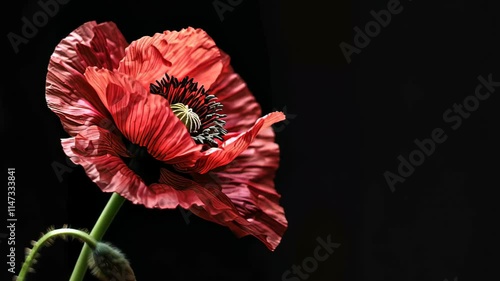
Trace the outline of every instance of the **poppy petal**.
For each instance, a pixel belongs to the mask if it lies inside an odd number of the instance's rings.
[[[158,49],[162,56],[170,61],[171,65],[167,67],[165,72],[155,78],[157,80],[161,79],[165,73],[181,80],[187,76],[194,79],[199,85],[208,89],[219,75],[222,69],[221,56],[220,52],[212,38],[206,32],[201,29],[195,29],[191,27],[176,31],[166,31],[162,33],[157,33],[152,37],[147,37],[147,41]],[[152,83],[156,80],[153,80],[149,83]]]
[[[83,75],[77,72],[73,69],[67,69],[67,71],[57,70],[50,68],[47,75],[46,94],[47,105],[60,119],[64,129],[70,136],[74,136],[89,126],[93,125],[97,125],[110,130],[113,126],[112,119],[92,87],[88,83]]]
[[[232,162],[213,174],[222,187],[222,192],[227,195],[234,204],[239,212],[248,220],[251,220],[256,227],[265,233],[268,233],[267,241],[274,245],[278,245],[288,225],[283,209],[279,204],[280,195],[276,191],[274,184],[275,173],[279,165],[279,146],[274,141],[274,134],[273,129],[269,128],[262,131],[245,151],[243,152]]]
[[[113,22],[106,22],[98,24],[93,20],[82,25],[76,29],[60,42],[55,49],[51,59],[66,61],[68,66],[83,74],[87,66],[95,66],[112,70],[118,67],[118,63],[125,56],[125,49],[128,44],[120,31]]]
[[[105,192],[116,192],[134,203],[140,203],[140,191],[145,191],[147,187],[138,175],[129,169],[119,156],[128,156],[125,146],[121,143],[118,137],[110,132],[96,126],[91,126],[74,137],[62,139],[63,150],[73,163],[82,166],[90,179],[100,188]]]
[[[129,47],[127,47],[125,56],[120,62],[118,71],[124,73],[138,81],[142,84],[144,88],[149,89],[150,84],[163,77],[171,63],[164,57],[154,44],[154,38],[148,36],[144,36],[138,40],[132,42]]]
[[[132,143],[146,148],[151,156],[158,160],[170,164],[181,163],[193,163],[200,156],[199,147],[192,139],[184,124],[174,115],[169,106],[168,101],[159,95],[150,94],[136,81],[124,74],[116,72],[112,72],[105,69],[89,68],[84,75],[94,88],[113,118],[118,129]]]
[[[230,57],[222,51],[220,51],[223,68],[221,73],[213,84],[209,90],[209,92],[217,97],[217,101],[223,103],[223,113],[227,115],[224,119],[226,123],[224,127],[229,131],[241,132],[250,129],[258,118],[262,115],[260,106],[242,78],[236,73],[234,71],[230,64]],[[241,118],[241,116],[245,116],[245,118]]]
[[[160,172],[160,180],[156,183],[152,184],[150,187],[154,194],[150,196],[149,201],[145,203],[146,207],[152,208],[171,209],[181,206],[186,209],[194,205],[202,205],[207,204],[216,209],[231,208],[225,205],[231,204],[229,199],[222,193],[214,185],[202,186],[198,183],[184,177],[178,174],[162,168]]]
[[[188,170],[188,171],[202,174],[206,173],[213,169],[227,164],[232,161],[248,147],[260,131],[269,127],[275,123],[280,121],[285,120],[285,115],[281,112],[273,112],[262,117],[257,120],[252,128],[245,132],[237,134],[233,133],[227,134],[223,143],[218,148],[211,148],[203,152],[203,156],[198,159],[194,167],[186,169],[185,165],[181,164],[175,166],[180,170]]]
[[[57,45],[49,61],[46,83],[46,99],[49,108],[57,114],[61,121],[65,130],[72,136],[87,127],[96,124],[106,128],[112,124],[111,119],[93,89],[88,84],[83,76],[86,67],[91,66],[107,67],[111,69],[118,66],[118,61],[124,54],[124,50],[127,44],[124,38],[114,23],[110,22],[99,24],[95,22],[87,22],[72,32]]]
[[[160,183],[151,185],[150,188],[155,194],[147,198],[146,207],[150,207],[171,209],[180,206],[185,209],[188,209],[195,214],[205,219],[228,227],[239,237],[247,235],[253,235],[263,242],[269,249],[274,250],[279,243],[280,238],[276,236],[274,231],[255,223],[253,219],[246,219],[242,216],[228,197],[222,192],[217,184],[209,183],[203,185],[162,168],[160,179]]]

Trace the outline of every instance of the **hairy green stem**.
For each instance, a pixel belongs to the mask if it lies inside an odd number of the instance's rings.
[[[107,204],[102,212],[90,234],[95,240],[100,241],[104,235],[115,216],[126,199],[116,193],[113,193]],[[91,252],[91,250],[88,245],[84,245],[78,259],[74,269],[70,278],[70,281],[82,281],[85,275],[86,271],[88,267],[88,258]]]
[[[80,230],[68,228],[63,228],[61,229],[51,230],[41,237],[33,246],[26,259],[16,280],[19,281],[24,281],[34,262],[36,257],[36,255],[40,248],[44,246],[47,242],[60,236],[64,237],[69,236],[77,238],[85,243],[89,249],[93,249],[97,246],[97,242],[92,236],[85,232]]]

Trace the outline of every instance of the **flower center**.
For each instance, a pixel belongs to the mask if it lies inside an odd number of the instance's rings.
[[[201,121],[199,117],[192,109],[185,105],[181,103],[174,103],[176,104],[171,104],[170,106],[173,112],[184,124],[187,128],[190,133],[197,133],[201,126]]]
[[[153,94],[159,94],[168,100],[171,108],[176,116],[185,124],[194,141],[197,143],[206,145],[210,147],[218,147],[218,141],[223,141],[223,136],[228,132],[223,128],[226,122],[221,119],[227,116],[221,113],[223,106],[214,95],[209,94],[203,85],[199,88],[197,82],[194,82],[193,78],[186,77],[180,81],[176,77],[165,74],[165,77],[158,81],[154,84],[150,84],[150,92]]]

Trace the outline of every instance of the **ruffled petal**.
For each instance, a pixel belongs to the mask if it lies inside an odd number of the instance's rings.
[[[158,160],[169,164],[184,163],[193,164],[200,156],[200,146],[195,143],[182,122],[172,112],[166,99],[158,95],[149,94],[139,83],[124,74],[96,68],[88,68],[85,74],[86,78],[93,87],[112,116],[117,127],[124,136],[132,143],[147,148],[149,154]]]
[[[125,49],[128,44],[120,31],[113,22],[106,22],[98,24],[94,21],[90,21],[80,26],[72,32],[58,44],[50,60],[64,60],[70,68],[74,69],[83,74],[88,66],[96,66],[102,68],[106,68],[111,70],[117,68],[119,61],[125,56]]]
[[[239,237],[247,235],[253,235],[263,242],[269,249],[274,250],[279,243],[280,238],[278,238],[273,230],[260,226],[259,223],[255,223],[255,219],[250,218],[246,219],[236,208],[229,198],[220,190],[220,186],[213,182],[206,182],[206,184],[201,184],[164,169],[161,172],[160,183],[149,185],[153,193],[147,198],[146,207],[150,207],[171,209],[180,206],[191,211],[202,218],[219,224],[228,227]]]
[[[178,174],[162,168],[160,172],[160,178],[158,182],[151,185],[150,187],[154,194],[149,197],[146,207],[152,208],[171,209],[175,208],[178,206],[187,209],[193,205],[204,206],[202,205],[208,204],[212,208],[219,210],[232,208],[230,200],[224,194],[220,192],[220,187],[215,185],[210,185],[202,186],[198,183],[182,176]]]
[[[169,61],[171,65],[165,68],[164,72],[159,71],[155,72],[156,77],[152,80],[144,82],[153,83],[163,77],[165,73],[180,80],[187,76],[194,79],[194,81],[208,89],[220,74],[223,66],[221,60],[222,58],[220,52],[212,38],[206,32],[201,29],[195,29],[191,27],[178,31],[166,31],[162,33],[157,33],[152,37],[143,37],[142,40],[155,47],[161,53],[162,57]]]
[[[230,57],[221,50],[221,60],[223,67],[221,74],[217,78],[209,90],[209,92],[217,97],[217,101],[223,104],[223,113],[228,116],[223,119],[226,121],[225,128],[231,132],[241,132],[250,129],[258,118],[262,115],[260,106],[242,78],[236,73],[234,71],[230,64]]]
[[[226,135],[223,143],[218,148],[211,148],[203,152],[203,156],[198,159],[196,163],[192,168],[188,168],[182,163],[175,166],[180,170],[203,174],[218,167],[228,164],[244,151],[252,142],[260,131],[269,127],[275,123],[280,121],[285,120],[285,115],[281,112],[273,112],[262,117],[257,120],[252,128],[245,132],[237,134],[238,133],[230,133]]]
[[[222,187],[222,192],[227,195],[236,207],[239,213],[246,219],[256,225],[257,229],[264,233],[267,233],[266,240],[273,245],[278,245],[288,225],[283,209],[279,204],[280,195],[277,192],[274,185],[274,179],[276,171],[279,165],[279,146],[274,141],[274,134],[273,129],[269,128],[262,131],[245,151],[240,154],[234,161],[225,166],[219,171],[210,173]]]
[[[125,38],[117,27],[113,22],[106,22],[98,25],[94,29],[95,35],[91,45],[97,58],[101,61],[104,61],[103,67],[112,70],[118,68],[120,62],[125,55],[125,48],[129,45]]]
[[[118,71],[128,75],[143,85],[144,88],[149,89],[150,84],[163,77],[171,63],[167,58],[162,55],[162,54],[154,44],[155,42],[154,38],[148,36],[144,36],[138,40],[132,42],[129,47],[127,47],[125,56],[119,63]]]
[[[46,83],[46,98],[48,107],[58,115],[66,131],[73,136],[90,125],[98,125],[109,129],[112,124],[110,117],[94,91],[86,81],[82,74],[88,66],[105,67],[111,69],[117,67],[119,61],[123,55],[127,43],[115,24],[110,22],[99,24],[95,22],[87,22],[72,32],[57,45],[49,61]]]
[[[148,189],[144,182],[131,170],[127,166],[119,156],[129,156],[124,145],[120,141],[118,136],[108,131],[96,126],[91,126],[74,137],[62,139],[62,143],[63,149],[66,154],[74,163],[82,166],[90,179],[104,192],[116,192],[136,204],[141,203],[141,193]]]
[[[63,72],[64,62],[58,63],[53,62],[49,68],[46,84],[46,101],[49,109],[53,111],[60,119],[64,129],[70,136],[74,136],[91,125],[96,125],[108,129],[112,129],[114,125],[111,117],[94,90],[86,80],[85,77],[74,69],[68,68]]]

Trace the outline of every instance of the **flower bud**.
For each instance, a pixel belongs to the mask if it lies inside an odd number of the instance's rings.
[[[131,267],[129,262],[120,250],[107,243],[98,242],[96,246],[92,251],[92,253],[89,259],[89,266],[93,275],[102,281],[136,281],[135,275]]]

